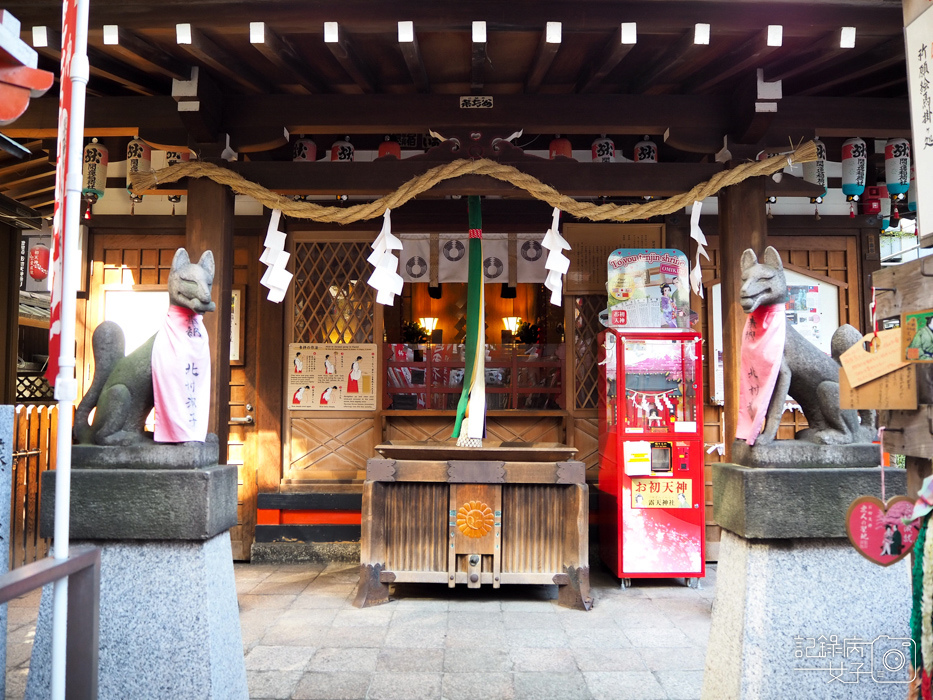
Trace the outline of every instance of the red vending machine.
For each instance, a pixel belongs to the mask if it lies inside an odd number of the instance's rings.
[[[601,558],[626,588],[633,578],[683,577],[692,588],[705,574],[705,507],[701,336],[695,331],[678,327],[646,329],[626,327],[626,318],[619,313],[626,305],[613,305],[610,296],[609,319],[612,325],[600,334],[599,433],[599,529]]]

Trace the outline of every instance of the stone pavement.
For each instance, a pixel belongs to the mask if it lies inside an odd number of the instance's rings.
[[[589,613],[557,607],[555,586],[524,586],[474,590],[422,584],[396,584],[394,602],[360,611],[352,606],[359,566],[346,564],[234,565],[250,697],[255,700],[417,700],[422,699],[559,700],[697,700],[700,696],[716,571],[710,566],[700,591],[687,588],[682,579],[635,580],[633,588],[625,590],[597,564],[592,575],[594,607]],[[7,698],[22,698],[40,595],[36,592],[9,604]]]

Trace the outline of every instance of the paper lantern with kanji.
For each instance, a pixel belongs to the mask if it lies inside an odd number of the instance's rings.
[[[131,140],[127,147],[127,156],[126,187],[134,203],[139,203],[142,199],[142,195],[137,195],[132,192],[132,175],[141,172],[149,172],[151,169],[151,147],[138,137]]]
[[[864,192],[866,184],[867,162],[867,148],[865,142],[858,137],[846,140],[842,147],[842,192],[846,195],[852,197],[861,196]]]
[[[334,142],[331,149],[331,162],[350,162],[354,161],[355,148],[349,141],[349,137],[347,137],[343,140],[339,140]]]
[[[908,192],[910,184],[910,177],[911,155],[909,142],[903,138],[895,138],[888,141],[885,147],[885,176],[887,190],[891,196],[903,195]]]
[[[317,149],[315,141],[304,136],[300,136],[293,144],[293,161],[298,162],[314,162],[317,158]]]
[[[553,159],[558,156],[569,158],[572,158],[572,145],[569,139],[560,137],[558,134],[549,144],[549,158]]]
[[[592,144],[592,162],[614,162],[615,149],[613,141],[604,135],[596,139]]]
[[[378,157],[380,158],[388,156],[392,156],[397,159],[401,159],[401,151],[400,144],[396,141],[391,140],[389,136],[386,136],[385,140],[379,145],[378,152]]]
[[[640,163],[658,163],[658,149],[656,143],[647,138],[635,144],[633,162]]]
[[[916,172],[915,165],[912,163],[910,171],[910,184],[908,192],[908,211],[917,211],[916,190]]]
[[[83,177],[82,196],[91,204],[96,203],[99,198],[103,197],[105,192],[109,159],[109,150],[95,138],[84,147],[83,166]]]
[[[820,140],[816,139],[813,142],[816,147],[817,153],[816,161],[807,162],[803,163],[803,179],[822,188],[822,196],[826,194],[826,179],[825,164],[827,151],[825,145]]]

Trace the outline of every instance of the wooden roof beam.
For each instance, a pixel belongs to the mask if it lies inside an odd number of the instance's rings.
[[[696,43],[696,29],[689,29],[683,33],[676,43],[657,60],[653,65],[648,67],[645,71],[635,77],[630,84],[628,92],[633,93],[643,93],[654,83],[661,82],[666,77],[672,74],[686,62],[694,57],[702,50],[709,50],[706,45]]]
[[[297,52],[291,44],[276,33],[264,22],[250,22],[250,42],[253,47],[280,71],[286,75],[288,79],[311,93],[317,93],[326,92],[322,85],[310,77],[312,72],[306,63],[299,56]]]
[[[89,46],[87,50],[91,76],[101,77],[123,86],[132,92],[146,96],[151,96],[165,93],[166,85],[162,85],[159,81],[154,81],[152,77],[130,66],[120,63],[94,47]],[[60,31],[51,27],[45,27],[46,46],[34,46],[39,53],[59,63],[61,58],[62,37]],[[34,44],[36,35],[34,31]]]
[[[761,67],[765,57],[781,48],[777,46],[769,46],[767,42],[767,29],[762,29],[743,43],[739,47],[711,65],[702,75],[683,86],[682,91],[690,93],[705,93],[726,80],[740,73]]]
[[[577,85],[577,92],[582,93],[592,92],[605,78],[625,57],[634,48],[637,38],[635,23],[623,23],[620,28],[619,38],[618,42],[614,36],[607,42],[601,51],[599,58],[592,62],[594,68],[579,79]]]
[[[176,24],[176,40],[180,48],[212,70],[244,88],[249,92],[260,93],[268,92],[265,86],[266,80],[256,74],[238,58],[221,48],[201,31],[186,23]]]
[[[769,81],[785,81],[800,75],[811,73],[838,60],[842,55],[850,59],[853,55],[853,49],[840,48],[839,31],[827,33],[820,39],[809,46],[805,50],[775,64],[767,69],[766,76]]]
[[[838,71],[831,73],[825,69],[820,75],[812,76],[805,86],[793,85],[795,94],[805,96],[815,94],[845,83],[853,82],[891,67],[903,63],[905,55],[905,46],[903,37],[899,36],[882,43],[868,51],[856,61],[849,65],[844,73]]]
[[[473,21],[472,26],[471,78],[471,89],[474,94],[478,94],[483,91],[485,83],[485,67],[487,60],[487,25],[485,21]]]
[[[191,68],[191,79],[186,81],[177,80],[173,82],[172,96],[177,103],[178,116],[195,143],[213,143],[218,139],[223,111],[223,97],[221,91],[205,71],[196,66]]]
[[[324,22],[324,43],[349,76],[363,92],[368,94],[375,92],[375,83],[368,71],[358,58],[350,40],[345,31],[341,31],[337,22]]]
[[[115,53],[130,61],[137,61],[146,64],[147,68],[159,72],[168,78],[177,79],[187,79],[190,73],[190,65],[150,43],[127,29],[116,25],[104,25],[103,30],[103,42]]]
[[[551,66],[560,48],[562,27],[560,22],[547,22],[545,30],[541,35],[537,49],[535,59],[523,89],[525,93],[534,93],[538,91],[543,80]]]
[[[400,50],[404,59],[410,75],[415,86],[420,93],[430,93],[430,85],[414,28],[414,23],[410,21],[398,21],[398,38]]]

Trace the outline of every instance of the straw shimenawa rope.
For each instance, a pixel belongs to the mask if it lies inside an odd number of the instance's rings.
[[[248,195],[270,209],[280,209],[286,216],[313,220],[318,222],[343,224],[380,217],[387,208],[395,209],[445,180],[465,175],[486,175],[511,184],[526,191],[534,197],[575,217],[598,221],[612,221],[621,222],[670,214],[716,193],[722,189],[751,177],[772,174],[792,164],[814,161],[817,157],[816,145],[811,141],[800,146],[788,155],[777,155],[764,160],[744,163],[732,169],[724,170],[682,194],[641,204],[599,204],[579,201],[561,194],[553,188],[511,166],[486,159],[475,160],[461,159],[431,169],[405,183],[395,191],[372,202],[346,207],[323,206],[309,202],[296,201],[251,182],[229,169],[209,163],[197,161],[181,162],[161,170],[134,174],[132,178],[133,192],[142,193],[154,189],[156,185],[170,183],[186,177],[205,177],[229,187],[237,194]]]

